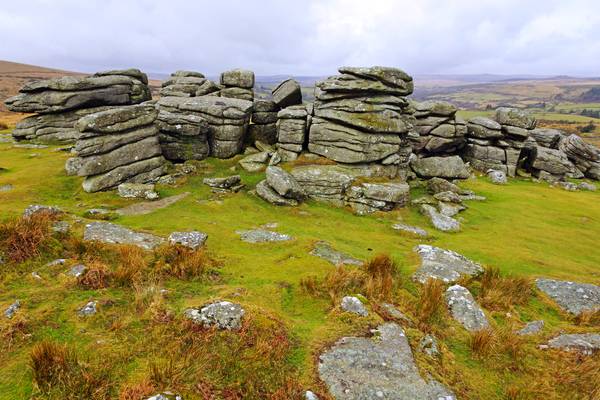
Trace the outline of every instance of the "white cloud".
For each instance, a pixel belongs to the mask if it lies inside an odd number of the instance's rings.
[[[151,72],[168,72],[182,68],[195,69],[211,74],[233,67],[247,67],[261,74],[333,74],[339,65],[389,65],[401,67],[411,73],[513,73],[598,75],[600,64],[600,7],[595,0],[574,0],[567,2],[557,0],[449,1],[421,0],[305,0],[222,1],[103,0],[88,1],[60,0],[51,1],[35,0],[26,2],[3,1],[0,10],[0,58],[76,70],[91,71],[108,68],[135,66]]]

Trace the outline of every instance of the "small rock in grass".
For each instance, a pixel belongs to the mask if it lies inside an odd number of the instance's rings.
[[[459,280],[463,276],[477,276],[484,272],[481,265],[453,251],[440,248],[428,245],[419,245],[413,249],[417,252],[421,259],[421,263],[420,267],[413,275],[413,279],[423,284],[430,278],[439,279],[446,283],[453,283]]]
[[[421,237],[427,237],[428,235],[427,231],[419,227],[409,225],[401,223],[397,223],[393,225],[392,224],[392,229],[405,232]]]
[[[597,186],[596,185],[585,182],[582,182],[577,186],[579,190],[590,191],[595,191],[597,190]]]
[[[368,312],[367,310],[359,298],[352,296],[345,296],[341,302],[341,306],[342,310],[362,316],[367,316]]]
[[[539,333],[543,328],[544,326],[544,321],[542,320],[535,320],[537,321],[532,321],[528,323],[521,329],[516,332],[519,335],[530,335]]]
[[[279,242],[284,241],[288,241],[293,239],[291,236],[272,231],[261,229],[253,229],[255,230],[235,231],[240,237],[242,241],[250,243]]]
[[[196,231],[192,231],[188,232],[175,232],[171,233],[168,239],[171,244],[179,244],[189,248],[193,250],[196,250],[204,245],[208,237],[208,235],[202,232]]]
[[[0,185],[0,192],[5,192],[13,190],[13,188],[14,188],[12,184],[7,184],[3,185]]]
[[[117,186],[118,196],[125,198],[144,198],[148,200],[154,200],[159,198],[158,192],[155,192],[155,188],[154,184],[146,184],[126,183],[122,183]]]
[[[308,389],[305,393],[305,400],[319,400],[318,396],[316,394],[309,390]]]
[[[216,326],[220,329],[233,330],[238,330],[241,326],[242,319],[245,313],[245,311],[241,305],[226,301],[219,301],[207,305],[199,309],[189,309],[184,312],[185,316],[196,324],[200,324],[206,327]]]
[[[491,182],[498,185],[503,185],[507,183],[508,182],[506,174],[504,171],[496,170],[489,170],[488,169],[487,174]]]
[[[440,354],[436,338],[430,334],[426,334],[422,339],[419,344],[419,349],[426,354],[431,357],[436,357]]]
[[[59,215],[63,213],[63,211],[56,207],[43,205],[29,205],[24,211],[23,216],[25,217],[29,217],[35,214],[40,213],[47,213],[51,215]]]
[[[34,270],[31,274],[31,275],[34,279],[41,280],[42,280],[42,277],[35,271]]]
[[[584,283],[579,283],[568,281],[563,281],[541,278],[536,280],[536,284],[537,288],[553,299],[561,308],[574,315],[578,315],[585,311],[589,311],[594,312],[600,310],[600,286]]]
[[[145,399],[148,400],[183,400],[182,396],[169,392],[163,392]]]
[[[70,226],[69,222],[65,221],[56,221],[52,226],[52,230],[57,233],[63,234],[67,234],[70,230]]]
[[[85,265],[81,264],[78,264],[74,266],[69,270],[68,274],[76,278],[82,275],[86,270],[87,269]]]
[[[324,259],[335,265],[345,264],[348,265],[354,265],[359,266],[363,265],[363,262],[348,255],[333,249],[329,243],[322,241],[318,241],[320,242],[315,243],[314,247],[310,254]]]
[[[460,230],[460,223],[456,220],[454,218],[443,215],[430,205],[426,204],[422,204],[420,207],[420,212],[429,218],[432,225],[435,229],[446,232],[456,232]]]
[[[459,195],[455,193],[450,191],[445,191],[447,192],[443,192],[437,193],[433,196],[436,200],[444,202],[453,203],[461,203],[462,201]]]
[[[393,304],[387,303],[382,303],[380,306],[380,311],[384,313],[386,317],[390,317],[393,319],[401,321],[409,324],[411,323],[410,319],[395,306]]]
[[[63,258],[61,258],[52,261],[46,264],[46,267],[53,267],[59,265],[63,265],[65,264],[67,260]]]
[[[90,301],[78,311],[78,315],[83,317],[87,316],[91,316],[97,312],[97,302],[95,301]]]
[[[599,350],[600,350],[600,334],[596,333],[587,333],[583,334],[563,334],[549,341],[547,345],[551,348],[559,349],[569,351],[577,351],[585,355],[591,355]]]
[[[489,325],[487,318],[481,308],[476,302],[468,289],[459,285],[453,285],[447,289],[445,295],[448,306],[454,319],[462,324],[467,330],[472,332],[481,330],[487,328]]]
[[[20,307],[21,305],[20,300],[17,300],[9,306],[5,311],[4,314],[6,318],[11,319],[15,314]]]
[[[565,181],[560,181],[555,184],[555,185],[567,191],[577,191],[579,186],[571,182]]]

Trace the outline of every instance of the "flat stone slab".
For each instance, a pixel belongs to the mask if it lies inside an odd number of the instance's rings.
[[[600,310],[600,287],[592,284],[580,283],[540,278],[536,280],[536,287],[554,300],[562,309],[577,316],[584,311],[593,311]]]
[[[119,225],[105,222],[93,222],[85,225],[84,236],[84,240],[89,241],[98,241],[103,243],[116,244],[130,244],[135,245],[147,250],[151,250],[164,242],[164,239],[154,235],[146,233],[134,231]]]
[[[600,333],[587,333],[585,334],[564,334],[552,339],[548,343],[548,347],[558,349],[569,351],[578,351],[587,355],[591,355],[600,349]]]
[[[544,321],[542,320],[535,320],[537,321],[532,321],[528,323],[521,329],[516,332],[519,335],[531,335],[539,333],[543,328],[544,326]]]
[[[464,326],[468,331],[478,331],[487,328],[489,324],[488,320],[480,306],[476,302],[468,289],[459,285],[453,285],[447,289],[445,295],[447,304],[453,318]]]
[[[250,243],[279,242],[293,240],[293,238],[288,235],[262,229],[256,229],[252,230],[236,231],[236,232],[240,237],[242,241]]]
[[[198,248],[202,247],[208,238],[208,235],[205,233],[197,231],[190,231],[186,232],[172,232],[168,239],[171,244],[178,244],[189,248],[193,250],[197,250]]]
[[[192,308],[185,311],[184,316],[195,323],[208,327],[215,326],[220,329],[237,330],[241,327],[242,319],[246,311],[238,304],[227,301],[219,301],[204,306],[200,309],[194,309]]]
[[[345,264],[348,265],[354,265],[359,266],[363,265],[363,261],[359,260],[348,255],[344,253],[337,251],[328,243],[324,241],[320,241],[315,243],[314,247],[310,254],[324,259],[335,265]]]
[[[149,214],[157,210],[165,208],[185,198],[190,195],[190,192],[186,192],[184,193],[167,197],[160,200],[152,201],[147,201],[138,203],[116,210],[117,214],[125,216],[138,215],[144,215]]]
[[[453,251],[440,248],[428,245],[417,245],[414,250],[421,257],[421,267],[413,274],[413,279],[421,283],[425,283],[430,278],[439,279],[447,283],[453,283],[459,280],[461,276],[475,276],[484,272],[482,266]]]
[[[432,206],[427,204],[422,204],[420,207],[420,212],[424,215],[430,219],[431,225],[436,229],[445,232],[456,232],[460,230],[460,222],[451,217],[447,216],[443,214],[437,210]]]
[[[413,226],[401,223],[397,223],[392,225],[392,229],[399,231],[408,233],[416,236],[423,237],[427,237],[428,235],[427,231],[419,227],[415,226]]]
[[[374,330],[374,337],[345,337],[339,340],[335,345],[320,356],[318,370],[320,378],[327,386],[334,399],[353,400],[383,399],[396,400],[456,400],[455,394],[435,380],[427,381],[421,377],[413,356],[408,340],[402,328],[394,323],[384,323]]]

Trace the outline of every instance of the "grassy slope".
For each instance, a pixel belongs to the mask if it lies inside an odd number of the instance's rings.
[[[314,357],[319,348],[343,334],[364,330],[364,325],[330,312],[329,301],[308,297],[297,289],[300,278],[313,274],[322,276],[333,268],[329,263],[308,254],[314,241],[327,240],[336,248],[364,260],[377,253],[388,253],[402,265],[408,292],[415,293],[415,287],[407,277],[416,267],[417,259],[410,250],[421,241],[397,233],[389,227],[397,218],[426,227],[426,220],[413,209],[366,217],[355,216],[345,210],[310,202],[294,209],[273,207],[245,191],[224,197],[221,201],[206,201],[211,195],[199,174],[181,188],[160,188],[162,196],[188,191],[193,194],[173,206],[145,216],[120,217],[117,223],[163,235],[175,230],[197,229],[209,233],[208,249],[224,263],[222,283],[212,285],[171,280],[164,285],[174,293],[167,302],[177,314],[189,305],[199,305],[212,297],[233,298],[271,312],[283,319],[296,341],[289,363],[299,367],[300,379],[309,387],[315,385]],[[464,216],[464,231],[458,234],[435,233],[430,243],[457,251],[486,265],[499,267],[502,272],[600,283],[600,251],[596,245],[600,229],[600,193],[572,193],[525,181],[513,181],[506,187],[493,186],[484,179],[467,181],[464,185],[489,198],[487,202],[471,202]],[[76,288],[56,276],[65,267],[49,269],[41,262],[25,267],[24,274],[10,274],[1,281],[0,304],[2,310],[16,298],[24,299],[24,315],[43,320],[28,343],[0,356],[3,372],[0,376],[0,399],[27,398],[31,392],[31,378],[26,367],[31,343],[49,337],[71,343],[83,351],[129,354],[129,362],[114,365],[126,381],[138,376],[152,355],[161,352],[145,339],[147,332],[130,304],[132,292],[122,289],[88,291]],[[28,204],[36,203],[57,205],[77,215],[92,207],[116,207],[132,203],[111,193],[87,194],[80,189],[80,178],[63,176],[62,167],[68,155],[51,149],[12,149],[6,144],[0,144],[0,165],[9,171],[0,173],[0,184],[13,183],[14,191],[0,194],[0,217],[19,215]],[[483,372],[481,362],[471,359],[463,332],[446,340],[446,345],[453,351],[472,398],[500,398],[506,380],[513,376],[490,369]],[[234,231],[277,221],[279,231],[297,238],[289,244],[252,245],[241,242]],[[520,311],[523,321],[543,317],[547,322],[547,336],[569,326],[569,322],[543,301],[536,300]],[[76,319],[75,310],[90,299],[111,299],[116,303],[88,321]],[[206,163],[208,174],[225,175],[236,162],[212,160]],[[250,188],[262,178],[259,174],[241,174]],[[124,324],[120,331],[107,330],[113,318]],[[35,269],[45,278],[44,283],[35,282],[29,275]],[[40,155],[30,159],[32,152]]]

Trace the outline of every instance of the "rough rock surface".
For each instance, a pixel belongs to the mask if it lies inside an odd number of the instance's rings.
[[[173,112],[161,109],[158,114],[155,123],[160,132],[159,136],[163,155],[167,159],[175,161],[201,160],[207,157],[210,151],[208,138],[210,130],[210,126],[206,119],[198,115],[187,114],[182,112],[173,111]]]
[[[89,241],[98,241],[103,243],[118,244],[130,244],[135,245],[147,250],[151,250],[165,241],[161,238],[147,233],[136,232],[125,227],[110,223],[104,222],[93,222],[85,225],[84,236],[84,240]]]
[[[303,166],[294,168],[291,172],[292,175],[300,185],[308,196],[316,200],[338,203],[339,204],[343,203],[343,199],[346,191],[351,185],[354,178],[349,172],[340,167],[327,165],[323,166],[319,165],[313,166]]]
[[[19,300],[17,300],[11,304],[4,312],[4,316],[9,319],[11,319],[16,313],[21,306],[21,304]]]
[[[487,318],[481,308],[475,301],[472,295],[467,288],[459,285],[453,285],[447,289],[445,295],[447,304],[453,318],[464,326],[468,331],[478,331],[487,328],[489,325]]]
[[[303,189],[292,175],[280,167],[274,166],[269,166],[266,170],[266,182],[282,197],[299,201],[303,200],[306,196]]]
[[[245,312],[241,305],[227,301],[219,301],[204,306],[200,309],[189,309],[185,311],[185,316],[192,321],[205,327],[217,326],[220,329],[233,330],[237,330],[241,328],[243,316],[244,316]]]
[[[419,177],[426,178],[432,178],[434,177],[450,179],[467,179],[470,175],[469,170],[460,157],[456,156],[451,156],[449,157],[431,157],[411,160],[410,165],[413,170]]]
[[[347,312],[355,314],[362,316],[368,316],[368,311],[360,299],[356,297],[352,296],[346,296],[342,298],[340,305],[341,309]]]
[[[433,380],[427,381],[422,378],[413,357],[411,349],[403,329],[395,323],[388,323],[380,325],[375,331],[373,338],[357,337],[345,337],[339,340],[335,345],[320,356],[318,370],[321,380],[325,382],[334,399],[355,400],[383,399],[394,400],[410,399],[415,400],[456,400],[455,396],[446,388],[438,382]]]
[[[296,105],[285,108],[278,112],[277,117],[278,119],[276,124],[277,132],[277,147],[283,154],[294,153],[292,156],[286,155],[285,159],[294,159],[303,150],[308,128],[308,119],[309,115],[307,111],[307,107],[303,105]]]
[[[585,311],[593,311],[600,310],[600,287],[592,284],[580,283],[547,279],[536,279],[536,287],[554,300],[561,308],[572,314],[578,315]]]
[[[441,101],[427,101],[419,103],[414,101],[410,104],[415,110],[414,115],[416,119],[414,132],[410,132],[408,137],[412,145],[413,150],[419,157],[425,157],[434,155],[455,154],[466,144],[465,135],[467,131],[467,127],[464,121],[456,117],[457,108],[453,105],[449,103]]]
[[[539,333],[543,328],[544,326],[544,321],[542,320],[535,320],[537,321],[532,321],[528,323],[521,329],[516,332],[519,335],[531,335]]]
[[[422,214],[428,217],[433,227],[438,230],[446,232],[456,232],[460,230],[460,222],[451,217],[443,214],[437,210],[432,206],[427,204],[422,204],[419,209]]]
[[[31,205],[26,208],[23,213],[23,217],[29,217],[35,214],[40,213],[46,213],[52,215],[59,215],[63,213],[64,212],[60,209],[56,207],[52,206],[41,205],[35,204],[36,205]]]
[[[297,200],[292,199],[283,197],[278,193],[268,184],[267,180],[262,180],[256,185],[255,190],[257,195],[264,200],[271,204],[279,206],[296,206],[299,204]]]
[[[403,223],[397,223],[392,225],[392,229],[400,231],[409,233],[416,236],[423,237],[427,237],[428,235],[427,231],[419,227],[405,224]]]
[[[335,265],[354,265],[359,266],[363,265],[363,262],[344,253],[340,252],[336,250],[328,243],[324,241],[316,242],[310,254],[324,259]]]
[[[118,185],[117,192],[120,197],[129,198],[143,198],[149,200],[153,200],[158,198],[159,196],[155,189],[154,184],[123,183]]]
[[[291,236],[275,232],[262,229],[253,229],[255,230],[236,231],[240,236],[241,240],[245,242],[252,243],[275,242],[288,241],[293,239]]]
[[[204,178],[203,183],[214,189],[212,191],[231,191],[236,192],[240,190],[244,186],[241,181],[241,177],[238,175],[227,176],[229,177],[217,178]]]
[[[421,265],[412,278],[423,284],[430,278],[439,279],[446,283],[453,283],[459,280],[463,276],[476,276],[484,272],[482,266],[453,251],[440,248],[428,245],[418,245],[415,249],[421,260]]]
[[[95,301],[91,301],[78,310],[78,315],[82,317],[90,316],[96,313],[97,311],[97,302]]]
[[[178,244],[189,248],[195,250],[203,246],[208,238],[208,235],[205,233],[197,231],[191,231],[187,232],[173,232],[169,235],[168,239],[169,243],[174,244]]]
[[[564,334],[552,339],[548,342],[548,347],[570,351],[577,351],[587,355],[591,355],[599,350],[600,350],[600,334],[596,333],[587,333],[585,334]]]
[[[292,79],[287,79],[282,82],[272,90],[273,100],[278,107],[283,108],[295,105],[302,104],[302,97],[301,88],[300,84],[296,81]]]

